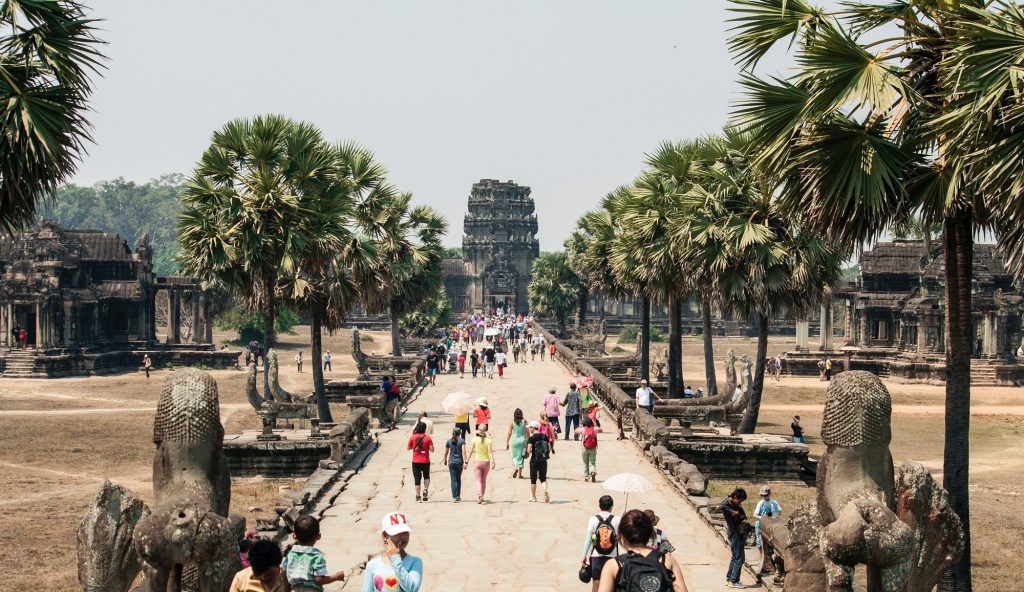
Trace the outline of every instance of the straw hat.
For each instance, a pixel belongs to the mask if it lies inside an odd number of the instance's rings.
[[[487,399],[484,397],[479,397],[476,401],[477,404],[483,406],[489,406],[488,403]]]

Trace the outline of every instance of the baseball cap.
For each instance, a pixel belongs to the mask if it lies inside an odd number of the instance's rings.
[[[531,421],[528,426],[532,429],[537,430],[541,427],[539,421]]]
[[[390,536],[394,536],[403,533],[411,532],[406,513],[399,512],[393,512],[384,516],[381,521],[381,531]]]
[[[769,495],[771,494],[771,490],[769,486],[762,486],[760,489],[760,495],[762,496]]]

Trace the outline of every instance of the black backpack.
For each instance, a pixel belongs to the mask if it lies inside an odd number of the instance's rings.
[[[546,462],[549,457],[549,443],[547,439],[537,441],[533,444],[532,453],[532,461],[537,462]]]
[[[617,556],[616,560],[619,566],[619,571],[616,578],[615,588],[616,592],[671,592],[673,588],[674,576],[664,563],[664,555],[658,551],[651,551],[646,557],[632,552]]]

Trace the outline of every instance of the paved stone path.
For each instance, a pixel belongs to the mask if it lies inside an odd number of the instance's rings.
[[[620,472],[638,473],[657,485],[657,490],[629,496],[630,508],[653,508],[660,517],[660,526],[676,547],[690,591],[723,590],[729,554],[725,545],[629,441],[615,441],[615,432],[600,434],[597,483],[583,482],[579,442],[559,440],[549,463],[550,504],[529,502],[529,479],[511,480],[512,463],[503,443],[515,407],[522,408],[528,420],[538,416],[548,387],[554,385],[564,394],[570,377],[559,363],[537,361],[524,364],[509,364],[504,380],[462,379],[452,375],[440,376],[435,387],[427,387],[407,412],[401,429],[381,435],[381,446],[361,473],[354,477],[336,505],[325,513],[320,546],[326,554],[329,570],[346,569],[351,581],[327,586],[327,590],[361,590],[362,572],[356,566],[380,550],[380,518],[390,511],[407,511],[413,531],[409,551],[425,560],[424,591],[496,590],[513,591],[590,590],[577,579],[587,519],[598,511],[597,499],[605,493],[600,480]],[[448,471],[442,464],[443,444],[453,428],[453,417],[440,412],[440,402],[447,393],[460,390],[488,398],[493,413],[492,424],[498,467],[492,471],[485,504],[477,505],[472,470],[464,473],[462,503],[451,502]],[[435,449],[429,503],[415,502],[409,451],[405,447],[418,411],[425,409],[434,421]],[[614,492],[616,514],[622,514],[626,498]],[[744,581],[753,586],[747,574]]]

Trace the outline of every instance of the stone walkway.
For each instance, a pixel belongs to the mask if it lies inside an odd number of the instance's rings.
[[[522,408],[528,420],[539,415],[548,386],[557,386],[560,394],[565,393],[570,377],[559,363],[537,361],[518,365],[510,363],[503,380],[463,379],[450,375],[440,376],[435,387],[427,387],[406,414],[402,429],[381,435],[381,446],[361,473],[354,477],[336,505],[325,513],[320,546],[326,554],[329,570],[346,569],[351,581],[327,586],[327,590],[361,590],[362,573],[358,566],[379,550],[381,516],[397,509],[408,513],[413,532],[409,550],[424,559],[424,591],[492,590],[513,591],[590,590],[577,579],[587,519],[598,511],[597,499],[605,493],[600,480],[620,472],[638,473],[657,485],[656,491],[629,496],[630,508],[653,508],[661,518],[660,525],[675,546],[690,591],[723,591],[729,552],[724,544],[629,441],[616,441],[614,433],[600,434],[597,483],[583,482],[579,442],[559,440],[549,463],[550,504],[529,502],[529,479],[511,481],[512,463],[503,443],[515,407]],[[477,505],[472,470],[463,474],[463,503],[451,502],[448,471],[442,464],[444,440],[452,433],[453,417],[440,412],[440,402],[447,393],[461,390],[489,398],[498,467],[491,473],[485,505]],[[434,421],[435,449],[429,503],[415,502],[411,470],[411,454],[405,446],[418,411],[425,409]],[[625,495],[613,493],[616,514],[624,512]],[[753,583],[745,573],[743,581],[753,588]]]

